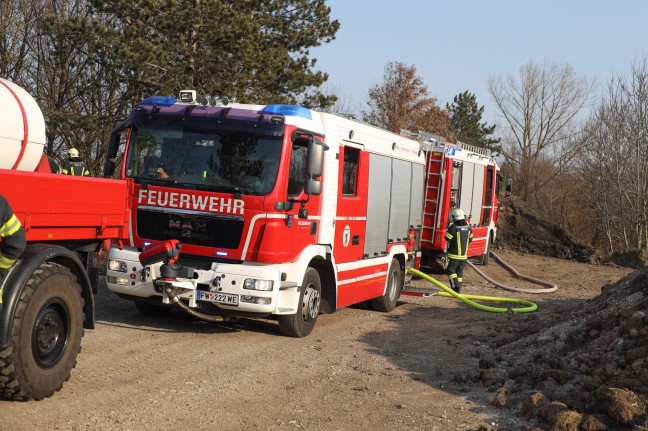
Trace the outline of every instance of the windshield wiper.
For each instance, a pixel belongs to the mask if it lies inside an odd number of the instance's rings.
[[[235,199],[242,199],[243,193],[238,186],[224,185],[199,184],[195,183],[182,183],[172,179],[161,179],[146,177],[140,177],[136,176],[134,177],[130,177],[138,182],[146,185],[153,184],[162,186],[175,187],[185,189],[193,189],[206,191],[225,192],[232,193]]]

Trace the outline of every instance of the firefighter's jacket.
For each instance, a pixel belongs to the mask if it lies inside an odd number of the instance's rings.
[[[85,163],[78,157],[72,157],[69,161],[65,162],[61,170],[62,175],[63,174],[81,176],[87,176],[90,174],[88,169],[86,167]]]
[[[448,228],[445,237],[447,241],[447,256],[449,259],[460,260],[466,260],[467,258],[468,244],[472,241],[473,237],[472,229],[469,224],[459,225],[453,223]]]
[[[14,263],[20,254],[24,249],[26,245],[26,241],[25,232],[20,222],[16,217],[6,199],[0,195],[0,236],[2,240],[0,247],[0,271],[7,271]]]

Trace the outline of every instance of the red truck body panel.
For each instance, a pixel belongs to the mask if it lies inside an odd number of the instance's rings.
[[[2,193],[9,202],[15,214],[25,228],[28,242],[41,242],[98,239],[128,239],[130,212],[128,202],[128,190],[126,181],[99,178],[71,176],[38,172],[31,172],[8,170],[2,169],[0,173],[0,180],[2,184]]]

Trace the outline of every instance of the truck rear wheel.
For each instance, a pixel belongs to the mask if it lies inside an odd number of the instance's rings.
[[[492,235],[489,235],[487,242],[486,247],[485,253],[481,256],[481,260],[480,264],[485,266],[488,265],[489,261],[489,257],[491,244],[492,240]]]
[[[76,365],[76,359],[79,352],[83,333],[84,314],[83,309],[84,302],[81,295],[81,288],[76,278],[67,267],[51,263],[43,263],[32,275],[25,286],[21,296],[14,316],[11,346],[0,353],[0,389],[2,396],[18,400],[41,399],[50,396],[60,389],[65,381],[69,379],[72,368]]]
[[[292,315],[279,315],[278,318],[280,331],[285,335],[293,337],[305,337],[311,333],[316,323],[317,318],[319,314],[321,303],[321,282],[319,274],[314,268],[308,268],[305,274],[303,282],[300,288],[300,298],[297,313]]]
[[[394,309],[400,296],[403,285],[403,278],[400,264],[397,259],[392,259],[389,269],[386,289],[383,296],[371,300],[371,307],[375,310],[385,312],[389,312]]]

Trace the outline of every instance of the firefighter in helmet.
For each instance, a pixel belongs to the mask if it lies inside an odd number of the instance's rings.
[[[446,269],[446,274],[448,275],[450,286],[455,292],[460,293],[463,279],[463,271],[467,261],[468,244],[472,241],[473,237],[472,229],[466,220],[464,212],[460,209],[455,209],[450,214],[451,223],[448,228],[445,237],[447,244],[446,248],[448,260],[448,265]]]
[[[26,241],[25,232],[20,222],[16,217],[6,199],[0,194],[0,236],[1,240],[0,247],[0,304],[2,304],[2,282],[10,269],[24,249],[26,245]]]
[[[83,176],[88,176],[90,173],[86,167],[85,162],[79,157],[79,153],[77,149],[71,148],[68,152],[69,158],[63,165],[61,171],[62,174],[70,175]]]

